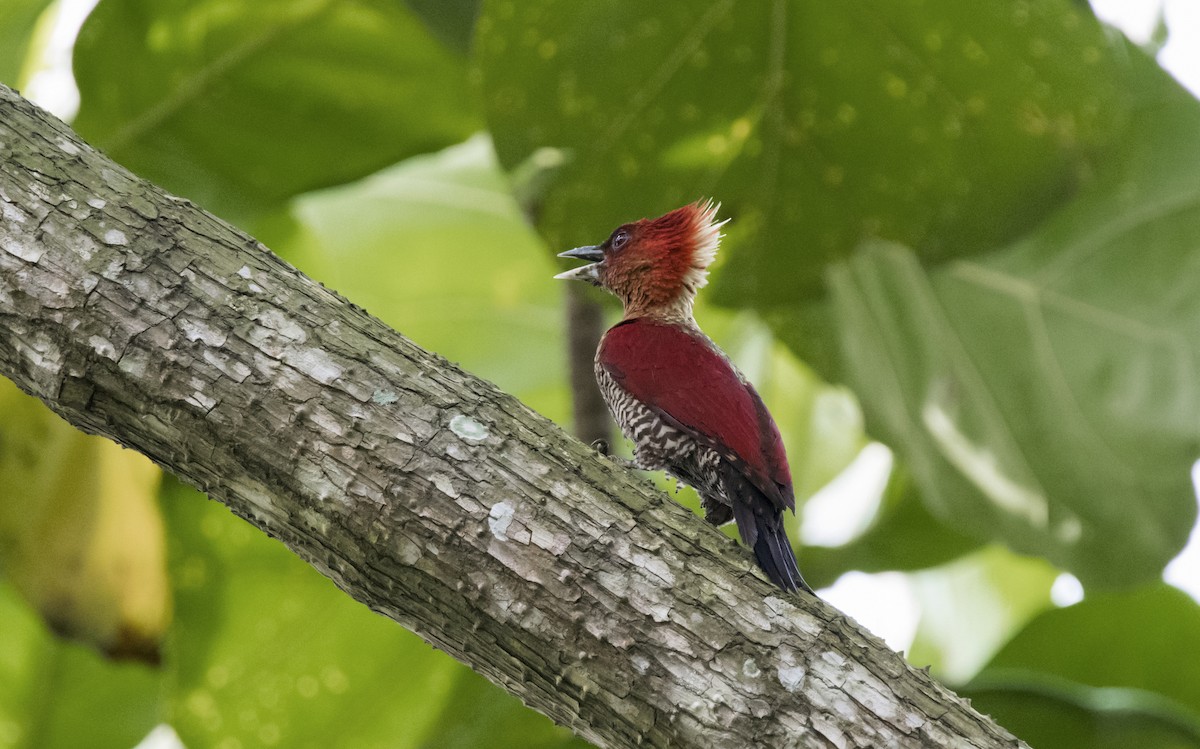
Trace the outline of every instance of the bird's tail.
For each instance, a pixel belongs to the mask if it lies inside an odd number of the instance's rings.
[[[800,573],[795,555],[785,532],[782,511],[771,504],[767,498],[746,482],[746,488],[750,489],[749,497],[744,493],[731,498],[736,523],[743,542],[752,549],[758,564],[772,582],[788,592],[803,591],[815,595]]]

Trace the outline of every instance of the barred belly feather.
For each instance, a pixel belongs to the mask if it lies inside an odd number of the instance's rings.
[[[601,393],[623,434],[634,446],[634,461],[638,467],[647,470],[663,470],[681,482],[695,489],[701,498],[706,520],[715,525],[721,525],[733,521],[732,503],[724,493],[718,468],[722,460],[716,451],[700,443],[689,434],[673,426],[622,388],[597,360],[595,367],[595,374]]]

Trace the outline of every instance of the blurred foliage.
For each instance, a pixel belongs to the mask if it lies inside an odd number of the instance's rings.
[[[999,537],[1019,552],[1043,555],[1092,586],[1120,586],[1154,579],[1185,543],[1197,512],[1189,468],[1200,453],[1200,399],[1196,399],[1200,332],[1200,299],[1192,291],[1199,282],[1195,236],[1200,230],[1200,192],[1195,176],[1200,167],[1200,106],[1154,70],[1137,69],[1148,88],[1124,139],[1078,198],[1015,245],[971,259],[959,259],[928,271],[902,246],[873,244],[831,272],[833,301],[849,375],[879,435],[905,455],[931,509],[974,535]]]
[[[1200,605],[1181,591],[1161,584],[1129,592],[1099,594],[1067,608],[1048,610],[1036,618],[996,654],[964,690],[980,709],[1003,717],[1006,725],[1039,747],[1200,747],[1200,654]]]
[[[165,685],[167,718],[187,746],[384,747],[391,749],[463,746],[461,722],[470,727],[466,735],[491,735],[486,746],[540,749],[577,745],[569,731],[557,727],[416,637],[343,594],[327,578],[221,506],[174,482],[164,494],[172,539],[171,570],[177,593],[179,622],[171,637]]]
[[[541,145],[562,148],[574,157],[543,207],[540,225],[554,246],[576,246],[604,236],[618,223],[670,209],[699,195],[718,195],[734,221],[725,229],[737,251],[739,272],[718,279],[723,302],[762,309],[791,304],[817,291],[827,264],[848,255],[862,237],[881,235],[919,247],[922,258],[935,259],[977,252],[1019,235],[1027,222],[1046,215],[1087,171],[1087,151],[1118,136],[1128,107],[1122,68],[1098,22],[1067,2],[956,2],[737,3],[730,0],[699,3],[566,2],[496,0],[483,4],[477,50],[488,117],[502,163],[511,168]]]
[[[113,657],[158,662],[160,644],[170,620],[171,597],[166,577],[163,527],[157,500],[160,471],[142,455],[77,430],[6,380],[0,380],[0,515],[0,569],[57,633],[89,644]]]
[[[11,585],[0,580],[0,747],[7,749],[78,749],[82,747],[130,749],[162,718],[159,696],[161,673],[142,663],[107,661],[93,649],[55,637]]]
[[[922,615],[908,658],[915,665],[929,666],[936,676],[951,683],[961,682],[977,672],[995,650],[1030,619],[1051,606],[1051,588],[1059,573],[1042,558],[1019,556],[1000,546],[991,545],[935,570],[919,572],[910,578],[920,604]]]
[[[409,336],[562,422],[569,411],[559,299],[550,252],[603,237],[616,224],[713,194],[734,222],[697,318],[755,383],[778,418],[802,498],[815,493],[847,465],[872,435],[888,443],[900,461],[873,516],[847,545],[800,552],[809,579],[829,584],[846,570],[907,570],[923,614],[910,659],[967,688],[980,706],[1037,746],[1199,747],[1196,603],[1154,582],[1191,529],[1197,508],[1187,475],[1198,450],[1196,244],[1200,231],[1200,105],[1076,0],[708,3],[534,0],[265,0],[100,0],[75,45],[80,133],[133,170],[247,228],[291,261]],[[124,452],[95,448],[19,398],[0,407],[0,544],[8,548],[0,591],[0,747],[130,747],[157,721],[168,720],[189,746],[551,747],[583,744],[411,635],[355,603],[273,541],[170,481],[164,495],[176,606],[161,670],[114,664],[53,638],[16,596],[39,600],[21,571],[38,560],[55,570],[52,536],[77,532],[105,501],[129,503],[149,490],[103,491],[141,470],[110,471]],[[45,40],[33,31],[46,0],[6,0],[0,6],[0,80],[12,82]],[[59,599],[108,607],[84,625],[105,632],[125,588],[88,585]],[[1088,589],[1084,603],[1058,611],[1048,593],[1060,567],[1072,571]],[[117,555],[166,543],[151,528],[125,538]],[[42,571],[43,589],[76,578]],[[540,238],[523,217],[535,204]],[[58,518],[29,534],[37,517]]]
[[[230,218],[245,220],[303,191],[354,180],[404,158],[456,143],[482,124],[471,104],[464,60],[438,42],[414,14],[392,0],[269,0],[233,4],[220,0],[103,0],[88,18],[75,46],[74,68],[83,99],[74,125],[80,134],[141,175]]]
[[[803,554],[803,572],[811,585],[819,587],[833,584],[839,575],[850,569],[866,572],[881,572],[891,570],[912,571],[930,568],[947,563],[977,548],[979,542],[948,527],[929,514],[919,497],[914,482],[902,466],[892,471],[880,506],[873,515],[867,528],[846,544],[834,547],[805,547]]]
[[[0,82],[13,87],[23,84],[21,77],[30,48],[34,43],[34,32],[39,19],[51,0],[5,0],[0,6]]]

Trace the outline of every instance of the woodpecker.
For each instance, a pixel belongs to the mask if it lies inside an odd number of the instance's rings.
[[[578,247],[558,256],[590,262],[554,278],[583,281],[613,293],[623,302],[623,318],[603,335],[594,360],[596,379],[605,400],[623,434],[634,444],[634,468],[665,471],[698,492],[707,521],[718,526],[735,520],[741,538],[768,577],[783,590],[813,592],[802,577],[783,525],[783,510],[794,510],[794,494],[790,471],[780,433],[759,395],[723,352],[699,329],[692,312],[696,292],[707,283],[708,268],[716,255],[724,221],[716,221],[719,205],[703,201],[684,206],[655,219],[644,219],[618,227],[601,245]]]

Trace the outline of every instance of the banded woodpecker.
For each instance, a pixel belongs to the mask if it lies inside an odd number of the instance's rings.
[[[725,221],[716,221],[718,206],[709,201],[689,204],[654,219],[644,219],[618,227],[601,245],[574,248],[558,256],[590,262],[555,278],[588,282],[615,294],[624,304],[624,318],[604,334],[595,357],[595,374],[601,392],[621,431],[634,445],[634,466],[643,470],[663,470],[697,490],[708,521],[716,526],[735,520],[742,540],[752,550],[758,564],[772,581],[786,591],[811,590],[802,577],[783,525],[783,510],[794,510],[794,492],[781,434],[758,394],[722,351],[701,331],[693,317],[694,296],[707,282],[707,269],[715,256]]]

